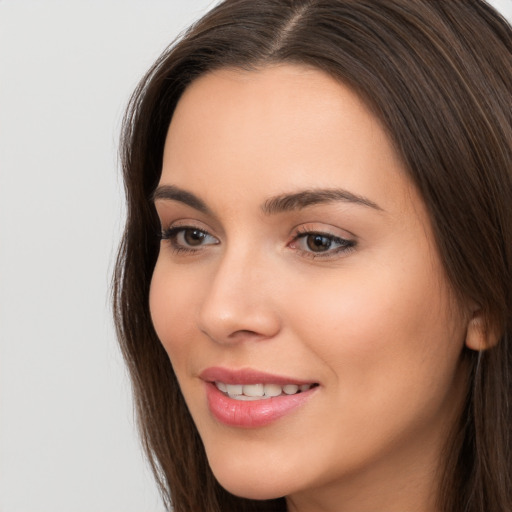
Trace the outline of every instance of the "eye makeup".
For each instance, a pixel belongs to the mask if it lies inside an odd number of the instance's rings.
[[[296,250],[303,256],[314,259],[319,258],[324,258],[331,259],[350,252],[355,248],[356,244],[355,240],[349,240],[321,230],[312,230],[305,227],[298,228],[292,241],[287,246]]]
[[[292,239],[287,246],[291,249],[296,251],[302,256],[314,259],[319,258],[330,259],[338,257],[351,251],[355,248],[357,242],[333,234],[327,231],[309,229],[305,226],[297,228]],[[162,231],[159,238],[163,241],[168,241],[173,252],[183,255],[197,253],[205,249],[209,246],[218,245],[221,243],[219,239],[212,235],[207,230],[191,225],[180,225],[171,227]]]

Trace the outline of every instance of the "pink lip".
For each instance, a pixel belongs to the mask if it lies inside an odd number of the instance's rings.
[[[275,421],[305,404],[312,396],[319,387],[313,387],[307,391],[292,395],[287,395],[251,401],[240,401],[228,397],[215,386],[214,382],[218,381],[228,384],[243,384],[272,383],[281,385],[290,384],[310,384],[311,382],[278,376],[247,369],[241,370],[230,370],[216,367],[208,369],[201,373],[201,377],[205,382],[207,402],[211,414],[220,422],[228,426],[243,428],[255,428],[267,425]]]
[[[281,376],[262,372],[248,368],[240,369],[230,369],[219,367],[211,367],[203,371],[200,375],[201,379],[208,382],[222,382],[226,384],[255,384],[262,383],[283,385],[290,384],[295,384],[300,385],[313,383],[313,381],[300,380],[292,377]]]

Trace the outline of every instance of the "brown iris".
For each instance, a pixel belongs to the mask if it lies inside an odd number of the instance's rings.
[[[188,246],[200,246],[206,237],[206,235],[204,232],[197,229],[186,229],[183,234],[184,240]]]
[[[310,250],[314,252],[324,252],[330,249],[332,241],[327,237],[317,234],[312,234],[307,236],[307,245]]]

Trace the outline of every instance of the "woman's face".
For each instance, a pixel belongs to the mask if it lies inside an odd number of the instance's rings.
[[[419,497],[433,494],[431,486],[447,432],[453,424],[464,393],[466,375],[460,361],[466,328],[465,316],[453,299],[437,253],[425,207],[410,181],[382,126],[352,91],[318,70],[285,65],[253,71],[221,70],[198,79],[184,92],[172,120],[165,145],[162,176],[154,199],[164,234],[152,282],[149,304],[155,329],[169,356],[189,408],[205,446],[211,468],[221,484],[235,495],[262,499],[290,495],[290,508],[320,510],[320,500],[349,503],[355,489],[368,490],[363,501],[378,498],[379,509],[386,510],[386,497],[409,496],[415,508]]]

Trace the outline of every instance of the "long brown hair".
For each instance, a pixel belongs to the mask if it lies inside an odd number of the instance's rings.
[[[119,338],[132,379],[142,441],[168,507],[178,512],[285,511],[284,498],[263,502],[236,498],[220,487],[210,471],[202,444],[185,404],[170,363],[152,327],[148,303],[150,281],[159,250],[158,222],[150,197],[159,180],[166,134],[177,102],[186,87],[199,76],[222,67],[253,69],[272,63],[289,63],[316,67],[351,87],[381,120],[427,206],[440,255],[449,280],[462,302],[470,300],[481,307],[487,318],[486,330],[499,336],[497,345],[483,352],[465,351],[471,370],[464,412],[447,445],[438,507],[445,512],[503,512],[512,510],[512,404],[512,97],[512,31],[509,23],[482,0],[228,0],[217,6],[165,51],[141,82],[132,97],[124,121],[121,149],[128,208],[126,228],[119,252],[114,282],[114,312]]]

